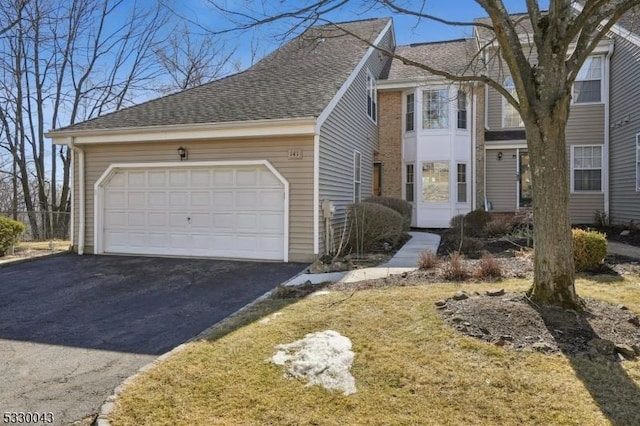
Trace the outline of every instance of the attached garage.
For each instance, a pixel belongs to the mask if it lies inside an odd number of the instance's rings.
[[[215,257],[288,261],[288,182],[267,160],[238,162],[140,163],[111,165],[95,184],[95,231],[97,253]]]

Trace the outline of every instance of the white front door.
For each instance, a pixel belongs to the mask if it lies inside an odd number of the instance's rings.
[[[232,166],[118,169],[104,182],[103,213],[103,252],[110,253],[191,256],[279,260],[284,260],[284,243],[285,189],[283,184],[265,165],[249,165],[245,166]]]

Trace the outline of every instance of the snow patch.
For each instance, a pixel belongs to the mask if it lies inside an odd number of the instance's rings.
[[[286,366],[285,377],[290,378],[301,378],[306,380],[309,386],[318,384],[329,390],[341,391],[346,395],[356,393],[355,380],[349,371],[354,359],[354,354],[351,350],[352,346],[350,339],[333,330],[327,330],[321,332],[309,333],[302,339],[291,343],[277,345],[275,355],[269,360],[274,364]]]
[[[262,324],[267,324],[269,323],[277,317],[282,315],[282,313],[278,312],[277,312],[273,314],[260,320],[259,323]]]

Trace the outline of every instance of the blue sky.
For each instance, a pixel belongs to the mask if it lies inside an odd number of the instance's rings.
[[[393,14],[387,9],[366,7],[366,0],[355,0],[326,17],[334,22],[349,21],[374,17],[393,17],[397,44],[405,44],[453,39],[470,36],[471,28],[444,25],[432,21],[404,15]],[[252,38],[254,44],[258,40],[261,56],[275,49],[283,41],[277,37],[286,32],[291,23],[282,21],[261,28],[252,34],[232,33],[230,39],[239,45],[238,56],[244,67],[250,65],[249,52]],[[423,12],[453,21],[471,21],[475,18],[488,15],[474,0],[427,0]],[[228,18],[220,17],[206,0],[196,0],[196,2],[183,3],[178,7],[181,12],[205,26],[217,30],[235,26]],[[255,11],[250,11],[249,7],[261,8],[265,15],[281,8],[291,7],[292,4],[299,7],[303,2],[292,0],[268,0],[262,1],[244,0],[226,2],[231,7],[241,6],[235,9],[255,16]],[[526,0],[504,0],[505,5],[511,13],[526,12]],[[401,1],[397,3],[409,9],[419,8],[423,1]],[[548,0],[539,0],[540,6],[543,10],[548,7]]]

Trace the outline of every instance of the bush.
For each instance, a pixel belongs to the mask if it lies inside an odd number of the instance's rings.
[[[472,211],[465,216],[465,232],[470,236],[479,236],[483,234],[485,227],[491,220],[491,214],[481,209],[476,210]]]
[[[348,210],[348,222],[350,227],[349,238],[349,244],[352,250],[360,254],[370,252],[381,249],[385,242],[393,246],[397,244],[402,234],[403,224],[403,218],[399,213],[381,204],[365,202],[361,202],[350,206]]]
[[[485,233],[489,236],[496,237],[503,236],[507,234],[511,231],[511,226],[510,219],[503,216],[498,216],[500,217],[496,217],[486,224],[485,229]]]
[[[503,275],[501,266],[498,260],[494,256],[487,252],[485,252],[482,257],[480,261],[474,274],[474,276],[478,278],[485,279],[501,278]]]
[[[9,218],[0,216],[0,256],[4,256],[6,252],[9,248],[18,244],[22,235],[25,231],[25,225],[22,223]]]
[[[463,261],[464,257],[458,252],[454,252],[449,255],[449,258],[445,265],[443,269],[443,275],[446,280],[453,281],[466,281],[469,277],[469,273]]]
[[[412,204],[404,200],[396,198],[380,196],[369,197],[365,202],[381,204],[397,212],[402,216],[403,220],[403,231],[406,232],[410,230],[413,208]]]
[[[594,225],[598,227],[604,227],[609,225],[610,223],[609,218],[607,212],[598,210],[597,209],[594,213]]]
[[[428,270],[433,268],[440,264],[440,260],[437,255],[430,250],[424,250],[420,252],[418,259],[418,268],[422,270]]]
[[[575,267],[576,271],[583,271],[595,269],[602,264],[607,254],[607,242],[604,234],[596,231],[587,231],[580,229],[572,229],[573,250]]]

